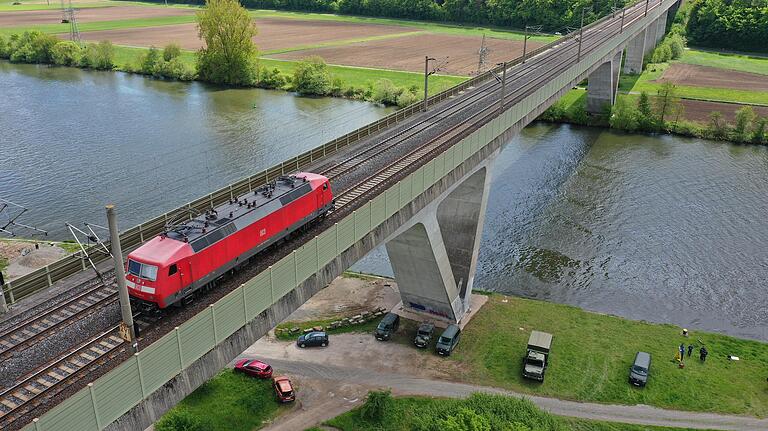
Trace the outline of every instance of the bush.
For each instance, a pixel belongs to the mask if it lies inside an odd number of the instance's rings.
[[[677,59],[681,58],[685,48],[686,44],[686,40],[682,35],[678,34],[672,34],[667,38],[667,42],[671,50],[672,59]]]
[[[286,79],[281,73],[279,69],[275,68],[271,70],[265,68],[261,70],[260,69],[258,87],[263,88],[269,89],[273,89],[282,88],[286,83]]]
[[[623,97],[619,97],[612,109],[609,121],[610,127],[615,129],[624,130],[632,132],[637,130],[639,126],[639,122],[638,120],[639,114],[637,109],[629,103]]]
[[[388,410],[393,401],[391,395],[391,391],[388,389],[381,391],[373,391],[369,392],[366,402],[362,406],[361,411],[362,417],[370,421],[381,421]]]
[[[159,76],[184,81],[190,81],[196,78],[196,74],[193,68],[181,60],[181,58],[176,57],[168,61],[161,60],[155,72],[155,76]]]
[[[667,62],[672,59],[672,51],[668,43],[661,43],[653,52],[651,62],[654,63],[663,63]]]
[[[164,415],[160,420],[155,423],[154,427],[155,431],[204,431],[205,429],[198,417],[187,410],[182,408],[176,408]]]
[[[397,106],[402,108],[408,106],[421,100],[421,98],[414,92],[410,90],[405,90],[398,96],[397,101]]]
[[[1,35],[0,36],[0,58],[6,59],[9,58],[10,54],[9,50],[10,46],[9,42],[6,38]]]
[[[375,102],[387,105],[396,105],[398,98],[404,89],[395,85],[390,79],[379,79],[374,83],[372,100]]]
[[[181,49],[179,45],[175,43],[170,43],[164,47],[163,52],[163,61],[169,62],[174,59],[181,55]]]
[[[114,66],[114,47],[110,41],[102,41],[95,44],[88,44],[84,50],[84,54],[81,59],[80,66],[100,70],[111,70]]]
[[[295,91],[302,95],[328,95],[331,89],[331,78],[326,63],[321,57],[315,56],[311,56],[299,62],[294,71],[293,78],[293,83]]]
[[[567,112],[564,103],[560,100],[559,100],[549,107],[540,115],[539,119],[552,122],[559,121],[565,118]]]
[[[340,97],[342,94],[344,90],[343,86],[344,84],[342,79],[337,77],[336,77],[332,79],[332,80],[330,92],[330,95],[334,97]]]
[[[3,58],[8,58],[13,62],[36,63],[52,63],[52,52],[53,48],[59,41],[56,37],[34,30],[32,31],[26,31],[20,35],[16,34],[12,35],[10,39],[5,45],[3,49]]]
[[[52,48],[52,59],[55,64],[65,66],[76,66],[79,64],[83,54],[80,46],[73,41],[60,41]]]
[[[161,54],[155,46],[151,46],[146,54],[142,54],[139,58],[139,71],[144,74],[153,75],[160,70],[160,64],[162,61]]]

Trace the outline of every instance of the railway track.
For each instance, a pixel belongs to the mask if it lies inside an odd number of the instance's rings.
[[[92,313],[104,306],[117,301],[117,292],[108,278],[106,286],[100,283],[39,314],[27,319],[0,333],[0,359],[5,359],[33,343],[37,342],[46,337],[53,335],[78,319]],[[110,280],[114,282],[114,277]]]
[[[440,126],[448,126],[425,144],[401,150],[406,152],[362,180],[340,192],[336,199],[338,208],[350,207],[405,171],[434,156],[446,146],[498,114],[501,84],[492,79],[466,91],[464,97],[455,99],[423,115],[420,119],[378,142],[364,147],[352,155],[320,171],[330,178],[338,178],[369,163],[388,152],[396,150],[407,141],[417,139],[419,134]],[[58,359],[40,368],[0,394],[0,428],[5,428],[44,401],[78,380],[78,376],[105,362],[128,346],[116,334],[115,327],[110,329]],[[0,334],[0,358],[4,358],[43,337],[53,334],[96,309],[117,300],[115,289],[101,286],[91,289]],[[537,89],[539,85],[576,63],[578,40],[569,38],[551,47],[563,51],[542,61],[535,61],[538,56],[527,58],[525,67],[511,66],[507,71],[507,81],[516,84],[515,88],[507,88],[507,104],[515,103]],[[600,40],[620,32],[618,16],[602,25],[585,30],[582,40],[581,55],[587,55],[600,45]],[[625,27],[643,16],[643,7],[637,5],[627,10],[624,22]],[[455,116],[468,116],[452,126],[442,121]],[[152,318],[139,318],[143,330],[153,324]]]
[[[364,180],[359,182],[341,193],[336,199],[337,208],[343,208],[367,196],[372,191],[423,159],[431,158],[443,146],[457,136],[479,124],[484,124],[485,120],[495,116],[499,105],[497,104],[491,109],[482,110],[473,114],[458,126],[447,130],[427,144],[417,148],[402,156]],[[558,74],[572,65],[581,54],[577,51],[568,53],[567,58],[558,60],[554,68],[550,62],[541,63],[533,68],[529,68],[520,75],[520,70],[514,71],[509,79],[513,80],[533,75],[534,79],[519,86],[510,93],[507,100],[515,100],[526,96],[534,91],[539,83],[548,81],[551,74]],[[599,42],[606,29],[594,28],[587,31],[582,40],[581,55],[587,55],[600,45]],[[632,11],[625,27],[642,16],[642,12],[638,9]],[[355,160],[357,164],[367,161],[379,154],[391,148],[395,145],[388,145],[385,149],[377,151],[368,158]],[[613,22],[608,25],[608,31],[613,31],[612,36],[622,31],[624,27],[616,26]],[[486,92],[481,99],[491,97],[496,98],[495,89]],[[551,73],[543,74],[536,73],[542,68],[548,68]],[[562,44],[578,45],[577,41],[570,39]],[[500,89],[502,84],[498,83],[496,86]],[[347,160],[354,160],[354,156]]]
[[[126,343],[117,334],[117,327],[114,327],[81,345],[63,357],[50,363],[22,379],[12,387],[0,393],[0,422],[4,429],[35,407],[45,398],[51,397],[62,391],[66,386],[76,380],[85,371],[96,368],[121,351]]]

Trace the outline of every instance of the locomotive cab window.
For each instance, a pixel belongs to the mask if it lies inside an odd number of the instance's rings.
[[[129,273],[138,277],[152,281],[156,281],[157,272],[158,268],[156,266],[145,264],[129,259],[128,262],[128,273]]]
[[[323,184],[323,190],[327,190],[328,188],[328,184],[327,182]]]
[[[171,276],[177,273],[178,270],[177,265],[178,264],[172,264],[169,268],[169,270],[168,275]]]

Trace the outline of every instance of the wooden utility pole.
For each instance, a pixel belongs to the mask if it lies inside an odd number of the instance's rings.
[[[138,352],[138,346],[135,333],[132,313],[130,303],[130,299],[127,288],[126,279],[119,234],[117,223],[117,215],[113,204],[106,205],[106,209],[111,245],[115,269],[116,282],[118,289],[122,320],[121,331],[121,336],[131,342],[134,353]]]

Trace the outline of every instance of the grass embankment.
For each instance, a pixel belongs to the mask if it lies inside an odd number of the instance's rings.
[[[691,337],[683,337],[679,327],[626,320],[616,317],[588,312],[569,306],[491,294],[488,302],[467,327],[458,348],[449,360],[457,362],[461,371],[457,378],[479,384],[502,387],[525,393],[591,402],[650,405],[672,409],[744,414],[759,416],[768,416],[768,385],[765,380],[768,367],[768,344],[721,335],[694,331]],[[528,337],[532,328],[553,333],[551,364],[544,383],[537,383],[521,378],[521,367]],[[648,351],[654,357],[648,386],[640,390],[627,384],[628,370],[637,351]],[[697,357],[686,358],[685,367],[681,370],[673,359],[680,343],[699,345],[700,339],[711,353],[705,363],[701,363]],[[741,361],[728,361],[727,355],[738,355]]]
[[[132,28],[141,28],[188,23],[195,23],[195,15],[184,15],[182,16],[172,16],[160,17],[140,18],[119,20],[99,21],[78,23],[78,27],[81,32],[127,29]],[[37,30],[44,33],[55,34],[61,34],[70,32],[70,24],[60,23],[52,24],[25,25],[19,26],[7,27],[0,29],[0,34],[9,35],[29,30]]]
[[[339,416],[326,422],[327,424],[344,431],[362,431],[375,430],[379,431],[416,429],[426,431],[442,429],[479,429],[526,431],[535,430],[562,431],[652,431],[674,430],[682,431],[682,428],[667,428],[592,421],[554,416],[539,409],[529,401],[496,395],[476,394],[465,400],[422,397],[398,397],[390,400],[381,419],[369,419],[363,413],[364,408],[360,407]],[[476,424],[483,423],[486,427],[468,428],[468,419]],[[459,426],[450,428],[449,424]]]
[[[722,69],[739,71],[759,74],[768,75],[768,56],[759,56],[746,54],[728,53],[724,53],[691,49],[686,49],[679,61],[681,63],[719,68]]]
[[[270,380],[262,380],[240,374],[227,369],[205,383],[184,399],[175,407],[165,414],[155,426],[155,430],[170,430],[179,429],[221,431],[241,430],[245,431],[254,430],[262,427],[277,416],[291,407],[277,403]],[[195,427],[183,428],[172,424],[187,423],[197,423]]]
[[[751,91],[722,88],[699,87],[676,85],[676,93],[678,97],[688,99],[710,101],[751,104],[768,105],[768,92]],[[634,93],[646,92],[650,95],[656,94],[661,87],[662,82],[654,82],[661,78],[669,63],[649,65],[648,69],[639,75],[622,75],[619,84],[619,91]],[[764,60],[764,67],[768,68],[768,60]]]
[[[275,328],[277,329],[284,330],[294,328],[292,327],[307,328],[318,326],[322,326],[327,333],[331,335],[354,332],[363,333],[373,333],[380,319],[379,318],[357,325],[353,325],[332,329],[327,329],[327,327],[331,322],[340,320],[341,317],[336,318],[298,322],[288,322],[282,323]],[[296,334],[291,334],[287,332],[284,332],[276,336],[277,339],[285,341],[296,341],[299,335],[301,335],[303,332]]]

